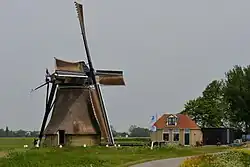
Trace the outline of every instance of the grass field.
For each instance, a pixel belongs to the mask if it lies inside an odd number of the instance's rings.
[[[4,138],[0,138],[0,151],[7,151],[15,149],[22,149],[24,145],[29,145],[31,147],[33,143],[33,139],[35,138],[29,137],[24,137],[16,138],[18,137],[10,138],[6,138],[2,137]],[[115,140],[117,144],[124,143],[131,143],[144,144],[148,144],[150,141],[151,140],[147,137],[137,137],[133,138],[133,137],[128,138],[118,137],[120,138],[115,138]]]
[[[17,149],[23,149],[23,146],[26,145],[32,146],[33,140],[35,138],[0,138],[0,151],[11,151]]]
[[[68,148],[51,148],[29,149],[24,149],[23,146],[25,144],[32,144],[32,138],[0,138],[0,152],[5,153],[10,152],[7,156],[0,158],[0,167],[67,167],[116,167],[114,166],[123,167],[128,166],[137,163],[152,160],[173,157],[185,156],[194,155],[211,152],[218,152],[227,149],[223,147],[204,147],[200,148],[176,147],[157,148],[151,151],[149,147],[122,147],[118,148],[110,147],[109,148],[103,147],[89,147],[85,148],[81,147]],[[129,140],[133,139],[126,139]]]
[[[0,138],[0,151],[7,151],[15,149],[22,149],[24,145],[29,145],[31,147],[33,143],[33,139],[35,138],[30,137],[26,137],[16,138],[18,137],[10,138],[6,138],[2,137],[4,138]],[[128,138],[118,137],[120,138],[115,138],[115,140],[117,144],[126,143],[143,144],[148,144],[150,141],[151,140],[147,137],[132,137]]]

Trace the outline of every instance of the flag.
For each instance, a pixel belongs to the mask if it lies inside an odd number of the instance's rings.
[[[156,130],[156,126],[153,125],[150,130],[153,132],[157,131]]]
[[[157,120],[157,114],[154,116],[155,115],[151,116],[150,123],[150,124],[154,124]]]
[[[151,116],[151,122],[154,122],[155,120],[155,116]]]
[[[157,113],[154,117],[154,115],[150,117],[150,125],[149,130],[152,131],[156,131],[156,126],[154,125],[157,120]]]

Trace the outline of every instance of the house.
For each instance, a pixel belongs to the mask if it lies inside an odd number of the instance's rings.
[[[196,145],[196,142],[201,142],[203,139],[203,137],[201,129],[188,115],[182,114],[164,114],[154,123],[156,130],[155,132],[151,132],[151,140],[154,141],[158,142],[177,143],[183,145]]]

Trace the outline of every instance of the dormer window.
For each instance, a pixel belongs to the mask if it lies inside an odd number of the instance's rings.
[[[176,126],[177,124],[177,117],[173,115],[170,115],[167,119],[167,125],[170,126]]]
[[[168,125],[175,125],[175,121],[176,122],[174,117],[170,117],[172,118],[168,118]]]

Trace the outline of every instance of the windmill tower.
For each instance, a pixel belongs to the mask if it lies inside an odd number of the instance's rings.
[[[43,136],[45,136],[44,144],[54,146],[61,145],[67,145],[80,146],[85,144],[88,145],[98,145],[101,141],[102,136],[109,145],[114,145],[114,140],[110,126],[109,121],[100,87],[100,85],[105,85],[114,86],[125,85],[122,71],[102,70],[95,70],[92,63],[88,46],[87,41],[84,23],[83,10],[83,6],[79,3],[75,2],[75,4],[78,16],[85,49],[87,58],[87,64],[83,61],[73,62],[66,61],[55,58],[55,71],[51,74],[46,70],[45,83],[34,89],[35,90],[47,85],[46,106],[39,137],[39,146],[41,143]],[[46,127],[48,116],[52,110],[51,117]]]

